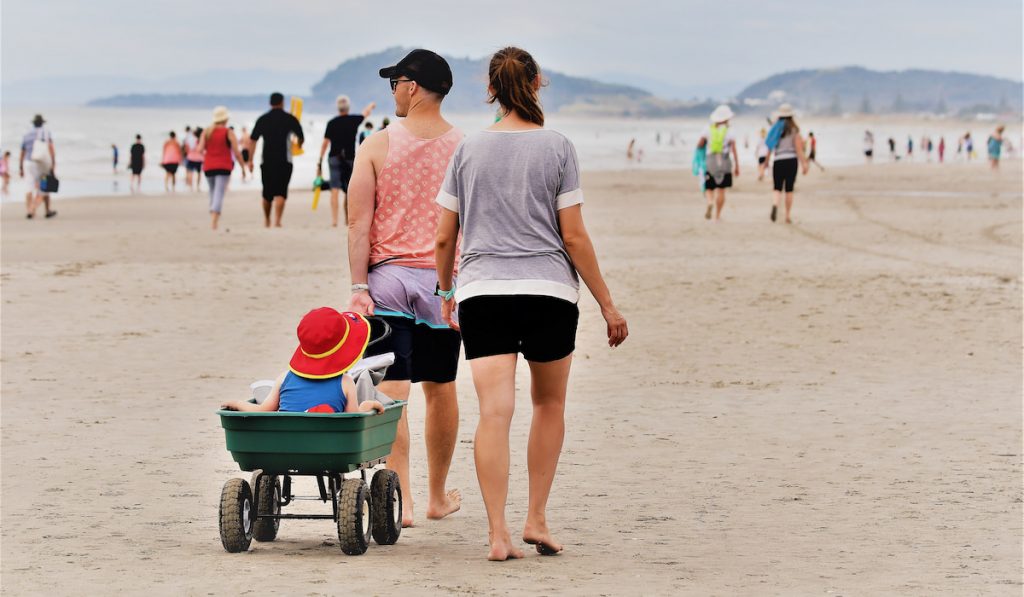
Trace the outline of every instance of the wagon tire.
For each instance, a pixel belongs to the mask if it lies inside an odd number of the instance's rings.
[[[369,544],[371,535],[369,489],[363,479],[346,479],[342,485],[339,497],[337,526],[340,546],[342,551],[348,555],[360,555],[366,552]]]
[[[399,477],[395,471],[383,469],[377,471],[372,478],[371,493],[372,534],[375,541],[380,545],[393,545],[398,541],[402,528],[402,522],[403,501]]]
[[[253,498],[249,483],[245,479],[232,478],[225,483],[222,491],[219,509],[219,530],[222,544],[226,551],[233,553],[246,551],[251,543],[253,532],[252,522],[254,505]]]
[[[263,475],[256,493],[255,500],[256,506],[255,515],[279,515],[281,511],[281,482],[279,477],[275,475]],[[270,542],[276,539],[280,526],[280,519],[259,519],[254,517],[253,528],[253,538],[260,542]],[[257,472],[253,475],[255,479]]]

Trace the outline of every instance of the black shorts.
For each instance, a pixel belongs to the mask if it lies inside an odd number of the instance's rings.
[[[873,150],[865,150],[863,154],[867,157],[872,157],[873,154]],[[891,151],[895,151],[893,150],[891,149]]]
[[[767,160],[767,156],[761,156],[759,157],[758,158],[758,163],[759,165],[763,165]]]
[[[433,328],[425,324],[418,324],[409,318],[398,316],[379,316],[391,326],[392,333],[389,337],[369,347],[364,356],[372,356],[392,352],[395,356],[395,363],[388,368],[384,381],[400,381],[445,383],[454,381],[456,377],[461,344],[461,335],[451,328]]]
[[[798,159],[793,158],[776,160],[773,165],[773,187],[775,191],[793,192],[798,170]]]
[[[329,167],[330,188],[335,189],[339,189],[347,194],[351,176],[353,171],[353,161],[344,158],[340,156],[333,156],[328,159]]]
[[[552,362],[568,356],[575,350],[575,339],[579,316],[578,305],[565,300],[548,296],[530,295],[487,295],[468,298],[458,305],[459,321],[466,350],[466,359],[472,359],[497,355],[522,353],[526,360],[536,362]]]
[[[187,170],[193,172],[197,172],[201,171],[203,161],[195,161],[186,159],[185,165]]]
[[[143,165],[141,164],[130,164],[130,169],[133,175],[140,175],[143,170]]]
[[[721,183],[716,183],[715,178],[709,173],[705,173],[705,190],[714,190],[719,188],[724,189],[732,187],[732,173],[725,174]]]
[[[292,163],[274,164],[268,164],[264,163],[261,167],[262,185],[263,186],[262,195],[263,199],[267,201],[272,201],[275,197],[279,196],[287,199],[288,187],[292,175],[293,167]]]
[[[241,155],[243,159],[243,161],[247,163],[249,160],[250,155],[250,151],[247,149],[242,149],[241,151]]]
[[[167,173],[174,175],[179,167],[179,164],[173,163],[166,164],[161,164]]]

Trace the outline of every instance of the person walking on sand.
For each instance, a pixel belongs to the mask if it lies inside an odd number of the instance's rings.
[[[1003,140],[1003,134],[1005,129],[1005,125],[999,125],[994,132],[987,140],[987,152],[991,167],[994,170],[998,169],[1002,150]]]
[[[896,142],[894,138],[890,136],[888,139],[888,143],[890,154],[890,161],[896,161],[900,159],[896,152]]]
[[[347,195],[354,162],[357,133],[362,122],[369,117],[376,104],[372,102],[367,105],[359,115],[349,114],[351,100],[345,95],[341,95],[336,98],[336,106],[340,114],[327,123],[317,166],[318,176],[322,174],[323,155],[328,154],[332,227],[338,227],[339,205],[339,193],[345,193],[344,208],[346,223],[348,218],[348,206]]]
[[[112,152],[112,159],[113,173],[116,175],[118,171],[119,155],[119,150],[116,144],[111,144]]]
[[[974,143],[970,132],[967,132],[964,137],[964,149],[966,156],[966,160],[971,161],[975,156],[974,147]]]
[[[758,181],[763,180],[765,171],[768,166],[768,160],[770,153],[766,140],[767,136],[767,130],[763,127],[760,131],[760,137],[756,149],[756,155],[758,166]]]
[[[913,159],[913,153],[914,145],[912,137],[908,134],[907,143],[907,148],[906,157],[909,162]]]
[[[217,230],[219,220],[222,210],[224,198],[236,159],[245,168],[239,144],[234,132],[227,125],[230,115],[226,107],[218,106],[213,111],[212,124],[205,129],[201,136],[198,149],[204,156],[203,169],[207,179],[210,197],[209,206],[212,230]]]
[[[501,561],[525,555],[512,541],[506,518],[510,463],[509,430],[516,403],[516,371],[519,352],[530,368],[533,415],[527,450],[529,497],[522,539],[542,555],[555,555],[564,549],[549,531],[547,505],[563,443],[565,401],[578,321],[579,277],[587,284],[606,321],[609,347],[619,346],[629,335],[625,318],[618,312],[601,274],[595,252],[583,221],[580,170],[573,144],[564,135],[546,128],[538,93],[542,84],[541,71],[532,56],[521,48],[507,47],[494,54],[488,65],[490,103],[497,102],[504,112],[501,121],[467,138],[456,151],[436,201],[444,208],[438,224],[436,247],[438,289],[445,319],[455,330],[461,328],[479,402],[480,416],[474,442],[476,471],[488,518],[489,560]],[[458,287],[453,275],[460,229],[463,236]]]
[[[186,138],[184,142],[186,171],[186,184],[190,191],[199,191],[201,188],[201,175],[203,163],[203,154],[198,148],[200,136],[202,132],[201,128],[197,127],[190,132],[186,131]]]
[[[939,163],[943,163],[944,159],[944,155],[946,147],[944,136],[942,136],[939,141],[937,149],[937,154]]]
[[[808,173],[809,167],[804,154],[804,143],[799,134],[799,128],[794,119],[794,111],[789,103],[780,106],[777,112],[778,117],[784,124],[782,136],[774,149],[773,170],[773,204],[770,216],[772,222],[776,222],[778,209],[782,196],[785,191],[785,223],[792,224],[791,215],[794,189],[798,166],[802,169],[804,176]]]
[[[143,144],[141,134],[135,135],[135,142],[130,148],[130,157],[129,168],[131,173],[130,178],[130,192],[141,191],[141,174],[145,166],[145,148]]]
[[[174,131],[170,131],[168,139],[164,142],[162,153],[161,165],[165,171],[165,191],[175,192],[176,188],[176,173],[182,159],[181,148]]]
[[[808,138],[809,152],[807,160],[809,164],[813,164],[819,168],[823,173],[825,169],[816,159],[816,138],[814,135],[813,131],[808,133]]]
[[[715,195],[715,222],[720,221],[726,197],[726,189],[731,188],[733,181],[733,176],[738,177],[740,173],[738,155],[735,140],[729,132],[729,122],[734,115],[730,107],[724,104],[718,106],[710,116],[711,125],[704,137],[700,138],[707,142],[707,171],[705,175],[706,190]]]
[[[866,163],[870,164],[873,159],[874,142],[875,142],[873,134],[870,130],[866,130],[863,139],[863,152],[865,156]],[[890,141],[890,147],[892,144],[890,139]]]
[[[461,344],[460,335],[446,325],[434,293],[438,281],[434,256],[434,241],[440,207],[434,203],[450,158],[464,134],[443,118],[440,105],[453,86],[451,68],[441,55],[417,48],[396,63],[379,71],[380,76],[389,80],[395,103],[395,115],[403,118],[365,140],[357,155],[349,188],[348,249],[352,290],[348,311],[380,316],[391,325],[392,335],[369,349],[369,355],[393,352],[396,358],[378,389],[394,399],[408,400],[412,383],[420,383],[426,401],[425,432],[428,478],[427,519],[440,519],[460,509],[461,493],[445,488],[457,438],[459,414],[455,383]],[[403,527],[414,524],[413,497],[409,472],[410,434],[406,407],[403,411],[387,466],[398,474],[403,492]]]
[[[55,174],[56,155],[52,135],[43,125],[47,122],[40,114],[36,114],[32,120],[33,128],[23,137],[19,159],[19,177],[24,179],[26,171],[26,157],[28,161],[27,170],[32,187],[26,194],[26,218],[33,219],[40,204],[44,204],[46,218],[51,218],[57,215],[56,211],[51,209],[50,194],[42,190],[41,183],[44,177]]]
[[[240,167],[243,184],[247,179],[246,165],[250,163],[251,155],[251,148],[252,142],[251,137],[247,128],[244,125],[241,129],[241,134],[238,140],[241,151],[242,160],[240,163]]]
[[[264,138],[261,171],[263,207],[265,227],[271,228],[271,211],[273,207],[274,227],[280,227],[288,192],[288,187],[293,173],[291,136],[296,136],[299,148],[304,142],[303,128],[297,118],[283,109],[284,97],[280,92],[273,92],[269,101],[271,109],[257,119],[251,134],[253,155],[260,139]],[[249,169],[253,171],[252,160],[255,156],[250,156]]]
[[[363,130],[359,134],[357,143],[360,145],[364,142],[366,138],[373,134],[374,130],[373,124],[371,122],[367,121],[364,126]]]
[[[11,151],[4,151],[0,160],[0,180],[2,180],[2,187],[0,187],[0,195],[6,198],[9,193],[10,171],[10,159]]]

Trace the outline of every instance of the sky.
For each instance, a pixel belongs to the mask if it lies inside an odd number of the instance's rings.
[[[153,78],[230,68],[325,72],[347,58],[397,45],[426,47],[449,55],[481,57],[509,43],[527,48],[544,68],[605,79],[654,79],[681,91],[742,86],[778,72],[795,69],[857,65],[883,70],[918,68],[962,71],[1022,80],[1022,4],[1020,0],[879,0],[703,1],[639,0],[518,0],[514,2],[437,0],[372,2],[348,0],[3,0],[0,10],[0,76],[3,82],[69,75],[112,75]]]

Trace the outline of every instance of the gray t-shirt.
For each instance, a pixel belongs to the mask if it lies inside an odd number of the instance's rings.
[[[579,281],[561,237],[557,211],[583,202],[577,157],[572,143],[560,133],[545,128],[511,132],[486,130],[464,139],[453,155],[437,201],[444,208],[459,214],[462,238],[456,299],[460,301],[479,295],[541,295],[559,298],[575,303],[579,296]]]

